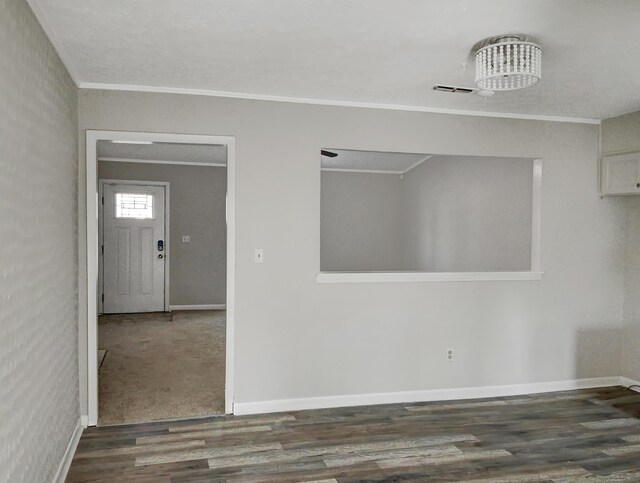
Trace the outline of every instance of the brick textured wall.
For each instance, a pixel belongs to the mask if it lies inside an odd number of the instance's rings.
[[[52,46],[24,0],[1,0],[0,5],[0,238],[2,245],[0,252],[0,482],[50,482],[54,476],[79,417],[78,386],[77,281],[77,90]]]

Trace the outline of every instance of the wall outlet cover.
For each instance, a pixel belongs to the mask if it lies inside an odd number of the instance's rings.
[[[452,348],[447,348],[446,351],[445,358],[446,362],[452,362],[454,359],[454,349]]]

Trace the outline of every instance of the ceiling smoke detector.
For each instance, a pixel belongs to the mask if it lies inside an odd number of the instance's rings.
[[[484,90],[501,91],[516,90],[532,86],[539,81],[542,75],[541,67],[542,51],[538,44],[524,40],[518,36],[503,36],[494,39],[487,45],[479,49],[475,55],[475,80],[477,87]]]

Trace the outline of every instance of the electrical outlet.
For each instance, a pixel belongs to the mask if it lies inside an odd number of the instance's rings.
[[[454,359],[454,349],[452,348],[447,348],[446,350],[445,361],[448,362],[452,362]]]
[[[188,235],[183,235],[182,238],[182,243],[190,243],[190,236]]]

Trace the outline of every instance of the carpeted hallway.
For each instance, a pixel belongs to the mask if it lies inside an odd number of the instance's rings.
[[[163,313],[103,315],[99,317],[99,348],[107,351],[99,373],[99,425],[122,424],[197,417],[224,413],[225,355],[225,334],[226,312],[218,310]]]

